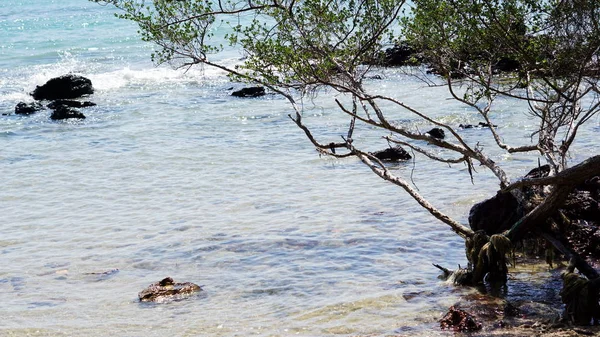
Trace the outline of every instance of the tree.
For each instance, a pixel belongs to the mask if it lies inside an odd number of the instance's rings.
[[[582,126],[598,113],[600,106],[598,80],[600,68],[600,4],[591,0],[538,1],[530,0],[414,0],[412,7],[399,0],[304,0],[262,0],[202,1],[156,0],[150,4],[137,0],[91,0],[100,3],[111,4],[123,11],[117,16],[137,22],[143,39],[155,43],[159,48],[152,56],[156,63],[170,63],[177,67],[208,65],[227,71],[232,80],[260,84],[285,97],[294,111],[290,118],[322,154],[337,157],[356,156],[378,176],[402,188],[431,214],[465,239],[470,266],[464,279],[471,283],[482,283],[484,279],[506,281],[506,254],[512,243],[521,240],[525,233],[534,231],[574,260],[575,266],[591,280],[598,278],[598,273],[561,240],[549,234],[547,223],[555,222],[556,212],[577,185],[600,174],[600,156],[596,155],[569,168],[569,150]],[[509,230],[491,235],[475,231],[448,216],[426,200],[410,182],[389,169],[385,162],[365,150],[363,145],[352,136],[366,128],[378,128],[390,144],[408,147],[425,159],[450,164],[465,164],[472,179],[475,163],[489,168],[498,179],[501,195],[509,194],[527,211]],[[417,53],[414,57],[423,61],[442,77],[453,98],[477,112],[489,127],[496,145],[507,153],[538,152],[549,165],[548,176],[514,181],[478,144],[470,144],[451,126],[403,103],[402,98],[370,93],[363,84],[369,73],[381,57],[384,46],[400,35]],[[323,140],[303,121],[302,99],[324,87],[337,93],[335,100],[340,112],[348,117],[348,128],[340,138]],[[527,102],[530,113],[538,119],[539,125],[529,144],[513,145],[504,143],[501,132],[493,124],[495,102],[498,97]],[[398,115],[390,107],[406,116],[429,123],[449,133],[448,139],[436,138],[413,127],[394,122]],[[244,63],[232,65],[219,61],[218,53],[229,47],[241,49],[245,55]],[[508,73],[501,71],[508,64],[512,68]]]

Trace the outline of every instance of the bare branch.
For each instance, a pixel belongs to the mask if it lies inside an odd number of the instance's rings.
[[[387,169],[383,163],[373,156],[367,153],[359,151],[350,144],[349,146],[350,150],[354,152],[376,175],[401,187],[416,201],[431,214],[439,220],[450,226],[452,230],[462,237],[465,238],[473,236],[474,232],[466,226],[461,224],[440,211],[431,204],[419,194],[416,190],[412,188],[408,182],[394,175]]]

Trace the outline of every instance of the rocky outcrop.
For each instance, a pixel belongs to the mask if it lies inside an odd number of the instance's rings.
[[[255,87],[247,87],[233,92],[231,95],[237,97],[258,97],[263,96],[267,93],[266,92],[264,87],[257,86]]]
[[[381,51],[372,59],[365,62],[367,64],[388,67],[396,67],[409,65],[414,66],[418,65],[422,62],[416,50],[406,41],[400,41],[390,48]]]
[[[160,281],[152,284],[138,294],[138,297],[141,302],[161,302],[182,299],[199,292],[202,291],[202,287],[190,282],[176,283],[172,278],[168,277]]]
[[[408,160],[412,158],[410,154],[400,146],[392,147],[383,150],[374,152],[371,154],[380,160],[385,161],[393,161]]]
[[[37,86],[35,90],[31,94],[35,100],[46,100],[69,99],[78,98],[86,95],[93,94],[94,91],[91,80],[84,77],[72,74],[69,74],[51,79],[41,86]]]
[[[28,103],[23,102],[19,102],[15,107],[15,114],[23,115],[27,115],[32,114],[43,109],[43,107],[40,103],[36,102]]]
[[[385,50],[382,65],[387,66],[397,66],[412,65],[415,63],[413,59],[416,55],[415,56],[416,52],[407,42],[403,41],[395,45],[391,48]]]

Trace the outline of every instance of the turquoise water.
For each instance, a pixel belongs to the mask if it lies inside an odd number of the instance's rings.
[[[223,73],[212,69],[195,69],[185,72],[151,65],[152,46],[140,41],[133,24],[113,18],[114,10],[81,0],[0,1],[0,6],[0,112],[11,113],[18,101],[32,101],[28,93],[52,77],[72,72],[91,78],[97,92],[88,98],[99,105],[84,110],[86,120],[51,121],[47,110],[31,116],[0,116],[0,170],[3,182],[0,191],[0,294],[0,335],[34,336],[274,336],[441,335],[436,322],[450,306],[472,291],[453,288],[438,280],[432,262],[450,266],[466,263],[461,240],[419,208],[403,191],[377,178],[355,159],[321,159],[287,115],[292,112],[285,100],[273,95],[251,100],[231,98],[229,88],[243,85],[228,82]],[[421,192],[450,215],[464,222],[472,204],[494,194],[497,182],[487,170],[480,169],[472,186],[465,167],[432,164],[423,159],[394,166],[399,175],[412,176]],[[424,90],[422,84],[397,69],[379,70],[385,79],[368,84],[377,91],[392,94],[451,123],[478,123],[477,116],[451,101],[443,88]],[[159,305],[141,305],[136,294],[146,286],[167,276],[204,285],[205,292],[197,298]],[[306,105],[306,119],[320,135],[336,141],[346,124],[330,95],[326,94]],[[501,101],[497,120],[508,143],[526,143],[533,124],[524,114],[523,106]],[[495,160],[505,163],[511,176],[519,176],[537,164],[537,158],[523,155],[507,156],[492,150]],[[598,135],[598,120],[585,129],[572,157],[587,156]],[[371,151],[387,146],[372,129],[357,136]],[[486,130],[472,130],[464,135],[469,142],[493,148],[482,139]],[[104,277],[97,274],[115,269],[119,271]],[[398,113],[398,120],[411,119]]]

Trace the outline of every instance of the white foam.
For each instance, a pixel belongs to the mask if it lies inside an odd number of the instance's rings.
[[[91,80],[95,89],[99,91],[111,91],[130,86],[158,86],[174,84],[191,84],[224,83],[228,82],[225,71],[215,67],[203,66],[197,66],[187,69],[173,69],[167,65],[155,67],[149,63],[129,65],[122,61],[116,60],[112,62],[99,62],[81,58],[68,52],[62,52],[57,63],[30,66],[13,73],[10,78],[3,78],[2,87],[9,88],[0,94],[0,101],[32,101],[28,93],[32,92],[36,86],[42,85],[52,78],[71,73],[87,77]],[[237,57],[221,60],[222,64],[232,67],[241,62]]]

